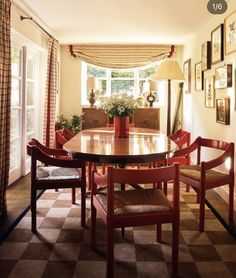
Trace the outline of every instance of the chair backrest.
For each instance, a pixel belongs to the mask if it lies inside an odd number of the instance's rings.
[[[36,174],[37,162],[38,161],[45,164],[46,165],[54,166],[68,168],[80,168],[84,169],[85,167],[85,162],[78,160],[71,160],[59,158],[62,156],[66,156],[67,152],[63,150],[53,149],[47,147],[43,145],[36,139],[31,139],[31,140],[27,145],[27,154],[31,156],[31,176],[34,180],[36,178]]]
[[[182,129],[179,129],[179,130],[169,136],[168,135],[169,139],[170,139],[176,143],[179,148],[182,148],[184,146],[189,146],[190,142],[190,136],[191,136],[190,132],[186,131]]]
[[[56,149],[62,149],[64,144],[74,136],[68,129],[64,128],[62,129],[56,130],[55,133],[55,145]]]
[[[200,164],[201,162],[201,153],[202,147],[205,147],[214,149],[221,150],[223,153],[214,160],[216,161],[222,160],[222,164],[228,158],[230,158],[231,161],[230,166],[230,171],[234,171],[234,143],[232,142],[228,142],[220,140],[206,138],[198,137],[197,139],[198,145],[197,160],[197,164]],[[213,162],[212,165],[213,167]]]
[[[122,169],[118,168],[108,167],[108,188],[107,186],[108,194],[108,213],[113,213],[113,201],[114,187],[115,183],[124,184],[150,184],[162,182],[166,182],[172,179],[174,183],[173,190],[173,209],[179,209],[179,164],[173,164],[175,165],[165,167],[144,169]]]

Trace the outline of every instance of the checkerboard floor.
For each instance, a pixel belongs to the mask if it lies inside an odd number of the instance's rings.
[[[34,235],[30,231],[31,220],[29,211],[0,247],[0,277],[22,277],[26,278],[47,277],[94,277],[98,278],[105,277],[106,253],[106,242],[105,227],[99,219],[97,225],[97,251],[91,251],[89,246],[90,236],[90,198],[87,199],[87,229],[82,229],[80,225],[80,204],[71,205],[71,195],[70,190],[61,190],[57,192],[48,189],[37,202],[37,216],[38,234]],[[179,253],[179,277],[236,277],[236,242],[228,233],[206,206],[206,212],[205,233],[198,233],[198,206],[196,202],[196,196],[194,192],[186,193],[185,187],[181,187],[181,227]],[[120,230],[115,230],[115,277],[170,277],[171,269],[171,227],[168,223],[163,228],[163,244],[155,243],[155,226],[126,228],[125,239],[122,239]],[[77,200],[80,200],[78,191]]]

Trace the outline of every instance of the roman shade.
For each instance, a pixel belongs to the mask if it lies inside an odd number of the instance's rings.
[[[78,44],[74,45],[69,45],[69,49],[70,53],[74,58],[78,58],[88,63],[99,66],[108,68],[119,69],[123,69],[139,67],[147,65],[151,63],[162,59],[167,56],[171,57],[174,51],[175,53],[175,47],[172,45],[161,45],[155,44],[151,45],[147,45],[115,44]]]

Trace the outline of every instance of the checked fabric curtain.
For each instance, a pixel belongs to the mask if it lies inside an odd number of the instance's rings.
[[[44,144],[48,147],[53,147],[54,141],[55,132],[56,110],[56,96],[58,88],[58,52],[59,46],[57,42],[54,38],[50,38],[48,42],[48,53],[47,70],[46,91],[45,98],[44,117],[44,121],[43,138]]]
[[[6,191],[8,184],[9,173],[10,155],[10,118],[11,114],[10,110],[11,100],[11,52],[10,29],[10,14],[11,4],[10,0],[0,0],[0,218],[4,217],[7,213],[6,196]]]

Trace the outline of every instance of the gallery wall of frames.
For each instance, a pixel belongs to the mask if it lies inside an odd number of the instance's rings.
[[[191,65],[191,58],[187,59],[183,64],[183,70],[185,79],[184,90],[186,94],[191,93],[191,82],[194,82],[194,86],[195,92],[204,92],[204,105],[206,109],[212,108],[215,109],[216,121],[218,124],[230,125],[230,107],[233,106],[229,104],[231,100],[230,96],[224,97],[220,96],[220,91],[232,87],[235,82],[233,82],[233,77],[235,78],[236,74],[236,70],[233,65],[233,63],[223,62],[226,56],[236,51],[236,10],[235,10],[224,18],[223,22],[214,28],[209,35],[209,40],[205,41],[201,46],[199,61],[193,65]],[[234,109],[236,109],[236,103],[234,103]],[[194,71],[190,68],[194,66]],[[191,76],[192,71],[195,76]],[[210,75],[205,73],[210,72]],[[235,102],[236,97],[234,97]],[[235,88],[234,93],[235,95]]]

